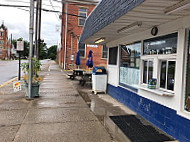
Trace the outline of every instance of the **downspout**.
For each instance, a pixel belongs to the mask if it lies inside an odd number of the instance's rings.
[[[67,11],[68,5],[66,1],[65,6],[65,16],[66,14],[65,19],[65,44],[64,57],[64,69],[66,69],[66,50],[67,36]]]

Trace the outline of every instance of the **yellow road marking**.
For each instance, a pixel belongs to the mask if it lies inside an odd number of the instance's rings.
[[[14,81],[19,78],[17,77],[14,78],[0,85],[0,88],[5,86]]]

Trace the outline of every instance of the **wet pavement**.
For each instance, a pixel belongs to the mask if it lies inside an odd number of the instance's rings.
[[[161,134],[170,138],[171,138],[170,142],[177,142],[176,140],[172,140],[173,138],[169,136],[157,128],[155,127],[144,119],[128,108],[111,97],[107,94],[98,94],[96,95],[92,93],[92,84],[90,83],[85,84],[85,86],[83,86],[79,85],[79,81],[76,79],[72,81],[72,83],[73,85],[85,101],[89,107],[90,109],[102,124],[106,129],[111,136],[114,141],[121,142],[136,142],[134,139],[134,141],[129,138],[125,132],[120,129],[121,126],[126,128],[126,126],[122,124],[123,122],[118,125],[116,125],[110,117],[124,116],[137,116],[141,118],[142,122],[144,122],[142,127],[148,127],[146,126],[154,127],[155,133]],[[150,141],[152,142],[158,142],[157,140],[153,138],[150,140],[149,137],[151,136],[147,135],[148,136],[137,141],[142,142],[140,141],[146,142]],[[135,132],[136,138],[138,137],[137,135],[141,136],[143,132],[143,128],[142,130],[140,130],[142,133]]]
[[[43,80],[40,86],[40,97],[29,101],[25,99],[25,92],[23,84],[22,87],[22,91],[13,94],[12,83],[0,89],[0,134],[1,132],[0,142],[7,142],[11,141],[18,142],[113,142],[111,135],[107,131],[100,122],[94,114],[89,108],[87,103],[83,99],[73,85],[71,81],[67,80],[64,73],[60,71],[62,70],[53,61],[49,61],[44,64],[41,71],[40,76],[43,76]]]
[[[85,142],[132,142],[126,136],[110,118],[110,116],[131,115],[135,115],[137,114],[111,97],[106,94],[101,94],[93,95],[91,88],[91,83],[87,82],[84,86],[80,86],[78,79],[73,80],[67,79],[67,72],[61,70],[55,62],[49,61],[43,64],[41,73],[39,74],[44,78],[40,86],[40,97],[30,101],[26,100],[24,87],[22,84],[22,91],[13,94],[12,83],[0,89],[0,134],[1,132],[0,142],[7,142],[11,141],[18,142]]]

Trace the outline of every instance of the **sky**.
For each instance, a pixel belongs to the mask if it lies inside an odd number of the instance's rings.
[[[4,21],[4,25],[7,27],[8,31],[8,37],[10,38],[12,33],[12,35],[13,39],[17,39],[21,37],[25,40],[29,41],[29,19],[30,17],[29,8],[18,8],[4,7],[0,6],[0,26]],[[61,21],[59,18],[60,13],[56,13],[46,12],[42,11],[42,18],[41,33],[41,37],[47,45],[47,47],[49,47],[53,45],[57,45],[57,44],[61,37],[60,38],[61,26]],[[62,4],[59,2],[54,1],[56,0],[42,0],[42,8],[47,9],[59,11],[61,12],[62,8],[61,10]],[[19,5],[29,6],[30,4],[30,0],[0,0],[0,4]]]

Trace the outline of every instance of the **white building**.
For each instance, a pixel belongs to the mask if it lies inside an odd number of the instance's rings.
[[[80,42],[92,44],[99,42],[98,44],[105,44],[109,49],[107,70],[108,68],[108,94],[136,112],[137,113],[171,136],[182,142],[190,141],[190,55],[190,51],[189,47],[190,35],[190,0],[134,0],[119,0],[115,1],[111,0],[102,0],[86,21],[80,40]],[[157,81],[156,85],[150,85],[148,83],[155,84],[150,80]]]

